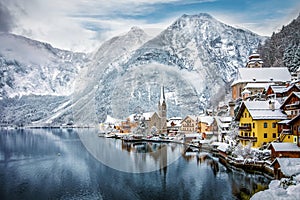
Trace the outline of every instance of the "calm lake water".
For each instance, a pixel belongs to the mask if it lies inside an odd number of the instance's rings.
[[[227,169],[218,162],[217,158],[213,158],[202,151],[199,155],[185,155],[183,146],[178,144],[144,143],[133,144],[125,143],[120,140],[99,137],[96,131],[92,129],[76,129],[72,130],[62,129],[38,129],[34,130],[0,130],[0,199],[134,199],[238,199],[247,199],[256,192],[265,188],[270,181],[266,177]]]

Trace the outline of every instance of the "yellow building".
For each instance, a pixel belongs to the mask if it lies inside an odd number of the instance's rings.
[[[236,120],[239,121],[239,133],[238,137],[241,143],[245,146],[252,142],[252,147],[257,148],[261,147],[263,145],[277,140],[279,136],[277,122],[286,119],[287,117],[280,109],[280,105],[277,101],[271,100],[266,101],[243,101],[236,117]],[[287,138],[282,142],[293,142]]]

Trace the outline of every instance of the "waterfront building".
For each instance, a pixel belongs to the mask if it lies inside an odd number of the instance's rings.
[[[181,125],[180,131],[184,133],[192,133],[197,132],[198,128],[198,123],[199,121],[198,116],[193,115],[189,115],[187,116],[182,120]]]
[[[218,129],[218,137],[219,141],[224,141],[226,135],[231,131],[230,129],[232,121],[232,117],[228,117],[228,116],[226,117],[218,116],[216,117],[215,118],[217,123]]]
[[[270,151],[271,149],[271,160],[273,161],[277,158],[281,157],[292,158],[300,158],[300,149],[296,144],[292,143],[278,143],[272,142],[268,148]]]
[[[180,117],[173,117],[169,119],[167,123],[167,132],[171,134],[176,134],[180,131],[182,118]]]
[[[244,101],[241,105],[236,116],[235,120],[239,121],[239,131],[238,138],[243,146],[247,146],[251,141],[252,147],[257,148],[261,147],[263,145],[276,140],[279,135],[278,131],[278,127],[277,123],[288,118],[280,109],[280,104],[275,100],[270,100],[268,101]],[[286,137],[288,138],[284,138],[284,142],[292,142],[292,138]]]
[[[300,173],[300,158],[276,158],[271,165],[274,169],[274,175],[276,179],[278,179],[290,177],[297,175]]]

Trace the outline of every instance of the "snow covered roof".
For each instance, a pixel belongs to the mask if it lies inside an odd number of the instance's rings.
[[[287,120],[283,120],[276,123],[280,124],[287,124],[292,120],[288,119],[285,119]]]
[[[232,121],[232,117],[220,117],[220,121],[224,123],[225,122],[226,123],[230,123]]]
[[[244,91],[240,94],[251,94],[251,91],[247,89],[243,90]]]
[[[274,93],[282,93],[286,91],[286,86],[270,85],[272,86],[270,86]]]
[[[142,113],[142,115],[145,119],[146,120],[150,120],[150,118],[156,113],[154,112],[148,112],[146,113]],[[132,114],[128,117],[131,122],[134,122],[135,120],[135,115],[137,114]]]
[[[280,105],[278,101],[274,101],[274,110],[270,109],[269,106],[270,101],[244,101],[243,103],[249,112],[252,118],[255,119],[285,119],[288,117],[279,109],[280,107]],[[243,108],[242,106],[241,108]],[[242,113],[242,110],[241,111]]]
[[[143,113],[142,115],[145,119],[146,120],[150,120],[150,119],[154,114],[156,112],[146,112],[148,113]]]
[[[230,145],[226,143],[222,143],[218,146],[217,150],[224,152],[226,152],[229,146]]]
[[[300,92],[292,92],[284,101],[281,106],[282,109],[284,109],[285,105],[289,102],[292,97],[293,99],[293,96],[298,98],[299,100],[300,98]]]
[[[175,123],[175,127],[180,127],[181,125],[182,118],[178,117],[179,118],[173,118],[169,119],[169,121],[167,123],[167,127],[171,127],[173,122],[174,125]]]
[[[107,115],[107,117],[104,123],[109,124],[115,124],[120,122],[121,120],[114,118],[109,115]]]
[[[272,164],[276,162],[277,161],[279,163],[280,167],[282,173],[287,176],[291,176],[295,175],[300,174],[300,158],[277,158]]]
[[[248,89],[253,88],[261,88],[268,89],[269,86],[275,84],[273,83],[247,83],[247,84],[244,88]]]
[[[296,145],[298,144],[292,143],[271,143],[271,144],[273,147],[275,151],[279,151],[283,152],[285,151],[300,152],[300,148]]]
[[[204,123],[208,123],[206,124],[211,125],[214,121],[214,117],[210,116],[201,116],[199,117],[199,121],[200,121]]]
[[[270,68],[238,68],[238,79],[231,84],[234,85],[238,83],[244,83],[263,82],[267,83],[272,82],[287,82],[291,81],[291,75],[287,68],[285,67],[274,67]]]

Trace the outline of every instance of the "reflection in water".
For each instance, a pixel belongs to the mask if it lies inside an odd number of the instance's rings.
[[[190,155],[182,155],[183,147],[177,144],[149,143],[125,143],[120,140],[99,138],[95,130],[87,129],[76,130],[46,129],[36,130],[0,130],[0,199],[238,199],[249,198],[249,195],[267,185],[270,181],[260,175],[252,175],[235,171],[231,171],[219,164],[217,160],[206,153],[202,153]],[[150,170],[146,173],[127,173],[131,171]],[[107,165],[113,163],[113,167]]]

